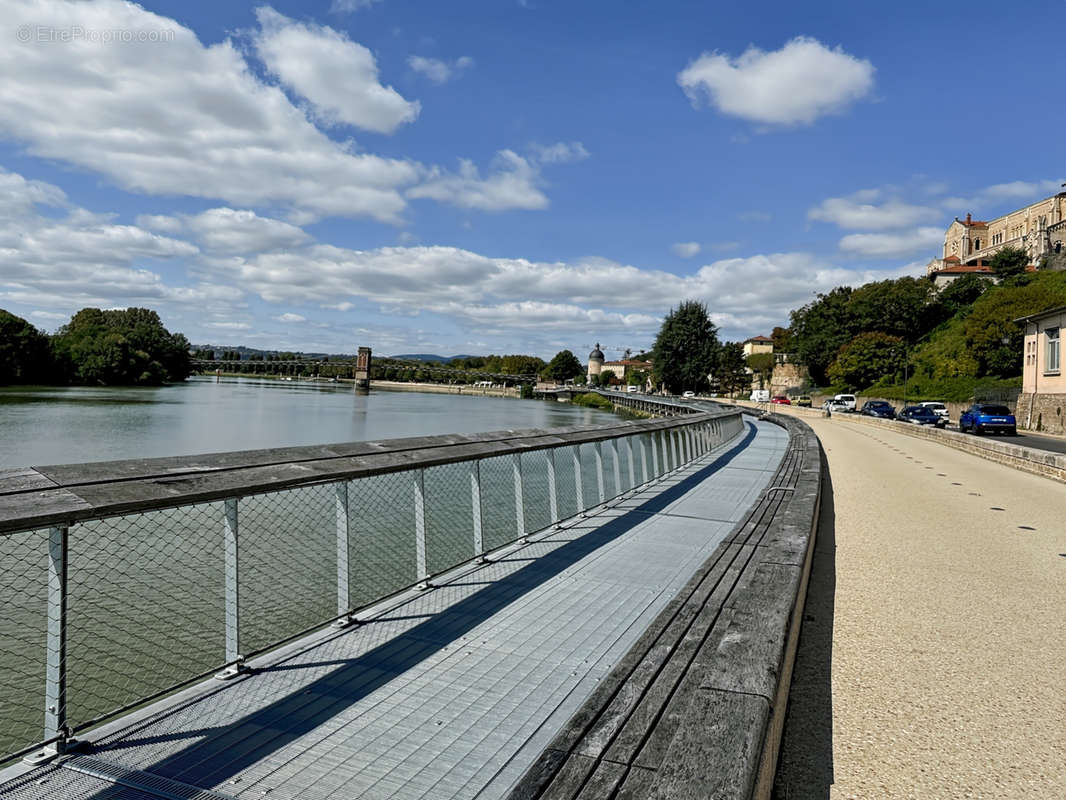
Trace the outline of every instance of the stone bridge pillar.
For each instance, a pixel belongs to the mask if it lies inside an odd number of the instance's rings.
[[[368,391],[370,387],[371,353],[371,348],[367,347],[359,347],[358,351],[355,374],[355,391]]]

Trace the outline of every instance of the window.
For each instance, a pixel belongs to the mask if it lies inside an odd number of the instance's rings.
[[[981,248],[981,241],[978,237],[978,239],[975,239],[974,246],[975,250],[980,250]]]
[[[1047,328],[1045,332],[1046,338],[1045,373],[1060,373],[1059,328]]]

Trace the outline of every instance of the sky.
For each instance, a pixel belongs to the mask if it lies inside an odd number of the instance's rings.
[[[1026,3],[845,3],[605,2],[594,0],[341,0],[257,4],[164,0],[137,5],[110,0],[0,0],[0,264],[0,306],[52,332],[81,307],[149,307],[194,343],[339,353],[370,345],[376,353],[529,353],[548,358],[565,347],[583,359],[598,341],[609,358],[650,347],[664,315],[685,299],[705,302],[723,340],[739,341],[788,323],[788,313],[835,286],[923,273],[954,216],[994,217],[1056,193],[1066,178],[1059,145],[1066,122],[1061,90],[1066,1]]]

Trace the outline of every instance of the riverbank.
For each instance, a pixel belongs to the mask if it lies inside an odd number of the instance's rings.
[[[471,385],[410,382],[381,380],[371,380],[371,390],[422,392],[431,393],[518,398],[520,391],[519,387],[480,387]],[[350,385],[354,383],[353,379],[341,377],[335,380],[315,378],[283,376],[276,374],[257,374],[226,372],[213,373],[201,373],[201,377],[241,378],[303,384],[343,384]]]
[[[477,387],[470,385],[425,383],[371,380],[371,390],[421,392],[443,394],[468,395],[519,398],[520,387]]]

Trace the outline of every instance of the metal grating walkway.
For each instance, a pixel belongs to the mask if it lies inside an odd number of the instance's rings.
[[[750,508],[775,472],[789,441],[786,431],[769,423],[747,422],[746,433],[680,473],[589,518],[578,519],[494,563],[470,569],[444,585],[396,603],[356,629],[324,633],[229,684],[218,684],[196,697],[126,727],[97,742],[91,759],[37,769],[0,787],[0,798],[74,800],[151,800],[174,797],[304,800],[353,800],[357,798],[502,798],[621,656]]]

